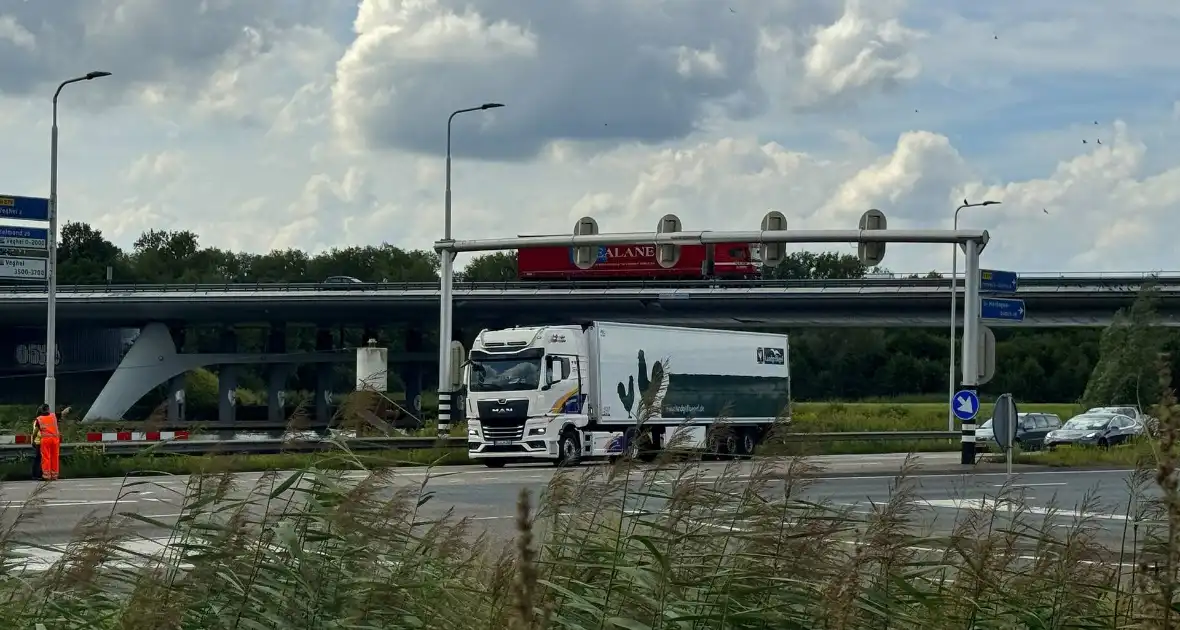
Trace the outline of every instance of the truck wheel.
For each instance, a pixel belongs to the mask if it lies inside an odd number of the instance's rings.
[[[559,448],[559,453],[558,458],[554,461],[554,465],[559,466],[575,466],[579,464],[581,450],[580,441],[576,432],[571,430],[566,430],[562,434],[558,444]]]
[[[736,431],[732,431],[724,437],[721,443],[722,459],[729,460],[740,454],[738,453],[741,446],[741,442]]]
[[[482,461],[484,465],[489,468],[503,468],[507,462],[506,460],[502,459],[486,459]]]
[[[741,431],[740,438],[740,449],[739,454],[745,459],[753,456],[758,442],[757,430],[753,428],[746,428]]]

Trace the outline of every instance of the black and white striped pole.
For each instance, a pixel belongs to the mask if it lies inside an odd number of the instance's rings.
[[[965,272],[964,324],[961,364],[962,384],[950,402],[954,414],[962,422],[961,453],[961,465],[974,465],[976,456],[976,419],[979,409],[978,389],[983,372],[980,354],[981,327],[980,276],[980,252],[987,241],[967,240],[962,245],[965,252],[966,265]]]

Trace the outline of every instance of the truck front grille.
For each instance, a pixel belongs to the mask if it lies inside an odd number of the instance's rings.
[[[524,422],[514,422],[510,423],[504,422],[490,423],[482,422],[481,427],[485,441],[504,440],[510,440],[517,441],[522,439],[524,432]]]

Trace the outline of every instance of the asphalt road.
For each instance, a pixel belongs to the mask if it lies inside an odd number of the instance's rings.
[[[85,520],[128,511],[170,525],[179,517],[181,496],[189,479],[185,477],[156,477],[128,487],[122,479],[68,479],[45,485],[34,482],[7,482],[0,485],[0,527],[12,527],[19,513],[33,504],[33,494],[39,492],[39,509],[15,526],[15,539],[35,545],[62,546],[75,536],[76,528]],[[425,517],[438,516],[452,508],[456,517],[466,517],[495,537],[507,540],[512,534],[515,505],[521,487],[531,489],[536,497],[556,472],[550,466],[521,466],[492,470],[481,467],[459,467],[434,470],[406,469],[395,474],[393,486],[419,486],[432,474],[427,486],[435,494],[422,510]],[[1128,471],[1023,470],[1015,475],[1014,483],[1035,516],[1056,505],[1055,526],[1068,526],[1078,515],[1077,508],[1089,493],[1096,493],[1105,504],[1089,514],[1101,528],[1102,543],[1118,549],[1125,524]],[[948,533],[961,509],[1000,492],[1006,478],[1002,471],[965,475],[958,469],[958,453],[942,453],[919,456],[920,471],[913,477],[922,509],[920,520],[932,533]],[[823,468],[807,494],[862,514],[872,511],[871,504],[887,502],[892,482],[904,456],[900,455],[819,456],[810,460]],[[168,537],[168,529],[141,522],[134,527],[136,535],[144,538],[135,551],[151,553]],[[32,557],[31,563],[45,565],[61,555],[49,550],[27,547],[21,550]],[[258,472],[236,475],[242,488],[251,489],[261,476]],[[710,463],[701,465],[705,479],[716,478],[726,465]],[[360,480],[365,473],[350,473],[347,478]],[[658,501],[644,508],[659,510]],[[750,464],[741,464],[743,472],[750,470]]]

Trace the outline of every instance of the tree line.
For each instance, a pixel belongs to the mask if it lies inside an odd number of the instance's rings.
[[[145,231],[127,252],[121,249],[88,224],[74,222],[63,226],[59,250],[59,280],[60,284],[106,285],[108,270],[113,284],[152,283],[191,283],[320,282],[331,276],[351,276],[367,282],[437,281],[440,261],[434,251],[401,249],[388,244],[331,249],[314,255],[293,249],[254,254],[201,246],[197,235],[189,231]],[[792,329],[793,395],[799,400],[856,400],[878,398],[919,397],[942,401],[948,386],[949,335],[944,329]],[[997,373],[992,382],[982,387],[984,395],[1011,392],[1023,401],[1064,402],[1081,399],[1100,356],[1101,329],[1017,330],[997,328]],[[780,266],[765,270],[764,277],[779,279],[848,279],[888,270],[865,268],[854,254],[835,252],[794,252]],[[516,279],[515,253],[502,252],[473,257],[456,276],[466,281],[502,281]],[[1153,349],[1180,349],[1176,335],[1165,331]],[[398,350],[402,335],[391,326],[383,341]],[[350,331],[342,341],[351,345],[362,343],[360,331]]]

